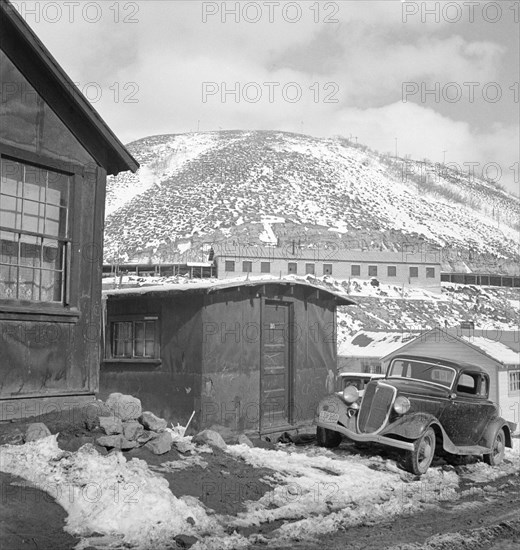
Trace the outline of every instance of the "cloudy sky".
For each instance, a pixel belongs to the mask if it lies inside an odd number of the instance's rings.
[[[356,136],[358,141],[382,152],[409,154],[414,158],[474,165],[476,174],[484,172],[518,194],[519,122],[519,1],[424,2],[384,0],[214,2],[172,0],[39,2],[14,2],[23,16],[124,143],[149,135],[225,129],[275,129],[321,136]]]

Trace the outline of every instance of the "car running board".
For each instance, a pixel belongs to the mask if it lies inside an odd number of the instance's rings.
[[[492,449],[481,446],[474,445],[472,446],[454,446],[455,450],[453,452],[450,448],[449,452],[454,454],[463,455],[473,455],[490,454]]]

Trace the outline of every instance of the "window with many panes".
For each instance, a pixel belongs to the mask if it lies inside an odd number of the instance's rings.
[[[132,319],[118,320],[111,323],[111,357],[114,359],[155,359],[159,358],[158,334],[158,324],[157,317],[151,318],[141,317]]]
[[[0,175],[0,299],[36,302],[65,303],[65,272],[67,245],[70,241],[69,215],[71,175],[35,166],[2,156]]]
[[[509,374],[509,392],[511,393],[516,392],[520,392],[520,370],[516,370],[518,371],[510,371]]]
[[[378,274],[378,266],[373,265],[369,265],[368,268],[368,276],[371,277],[376,277]]]
[[[246,273],[248,273],[252,272],[253,268],[252,270],[253,266],[252,261],[243,261],[242,271]]]
[[[390,277],[396,277],[396,266],[387,266],[387,276]]]
[[[225,263],[225,271],[228,272],[234,272],[235,270],[235,262],[230,260],[226,260]]]

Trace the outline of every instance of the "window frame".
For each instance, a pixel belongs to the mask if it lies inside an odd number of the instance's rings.
[[[426,268],[426,278],[429,279],[434,279],[436,278],[435,267],[431,266],[427,267]],[[432,273],[434,274],[429,274]]]
[[[260,269],[261,273],[271,273],[271,262],[262,261],[260,264]]]
[[[306,263],[305,266],[305,274],[308,275],[315,275],[316,269],[315,263]]]
[[[105,347],[105,353],[104,362],[133,364],[140,363],[159,364],[162,362],[161,357],[161,343],[160,338],[161,330],[160,315],[153,313],[144,313],[142,314],[135,314],[117,315],[109,316],[107,327],[108,336]],[[154,357],[137,356],[132,353],[132,357],[118,356],[114,354],[114,349],[115,341],[114,336],[116,323],[132,323],[133,330],[132,335],[132,349],[135,350],[135,323],[151,321],[155,322],[154,343]]]
[[[361,275],[361,265],[359,264],[352,264],[351,267],[351,276],[356,277],[360,277]],[[354,268],[356,268],[357,273],[354,273]]]
[[[244,260],[242,263],[242,272],[245,273],[252,273],[253,271],[253,262],[249,260]],[[247,263],[247,268],[249,269],[246,269],[246,265]]]
[[[234,260],[225,260],[224,263],[224,271],[227,272],[235,272],[236,270],[236,264]],[[230,265],[231,263],[233,268],[234,269],[229,269]]]
[[[387,277],[397,277],[397,266],[392,265],[388,265],[387,268]],[[393,271],[393,273],[390,272],[391,268]]]
[[[378,265],[368,265],[368,277],[378,277]],[[374,271],[375,269],[375,273],[374,275]]]
[[[288,262],[287,267],[287,273],[290,274],[297,274],[298,272],[298,263],[296,262]]]
[[[415,278],[419,278],[419,267],[417,266],[409,266],[409,277],[410,279]],[[412,270],[416,270],[415,273],[417,274],[413,275],[412,273]]]
[[[69,177],[69,192],[67,208],[67,222],[69,233],[64,237],[50,237],[53,239],[63,243],[62,301],[38,301],[8,298],[0,296],[0,317],[8,319],[24,313],[24,319],[31,320],[45,320],[48,315],[52,315],[54,321],[77,322],[79,318],[78,295],[75,282],[79,279],[77,260],[74,256],[73,249],[77,231],[76,220],[80,195],[78,189],[85,183],[86,175],[86,167],[74,163],[61,161],[11,146],[0,141],[0,158],[4,158],[40,169],[58,172]],[[5,227],[4,231],[18,234],[27,232],[21,230]],[[37,236],[45,237],[44,233],[29,232]]]
[[[333,272],[333,264],[325,263],[323,265],[323,276],[328,275],[332,276]]]
[[[508,395],[516,395],[520,394],[520,369],[508,370]],[[516,388],[512,387],[516,384]],[[513,379],[516,378],[516,380]]]

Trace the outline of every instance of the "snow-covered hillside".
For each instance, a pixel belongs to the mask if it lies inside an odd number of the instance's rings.
[[[442,167],[390,158],[351,144],[342,138],[322,139],[280,132],[246,132],[236,131],[148,137],[130,144],[128,148],[141,164],[141,170],[135,175],[124,173],[108,181],[105,253],[107,261],[127,261],[133,258],[166,258],[159,253],[182,239],[204,237],[207,241],[233,237],[243,244],[261,244],[280,236],[290,239],[309,231],[352,243],[362,238],[393,249],[404,241],[427,242],[450,251],[450,261],[463,257],[463,264],[488,269],[487,260],[502,258],[513,265],[519,258],[519,236],[520,200],[487,182]]]

